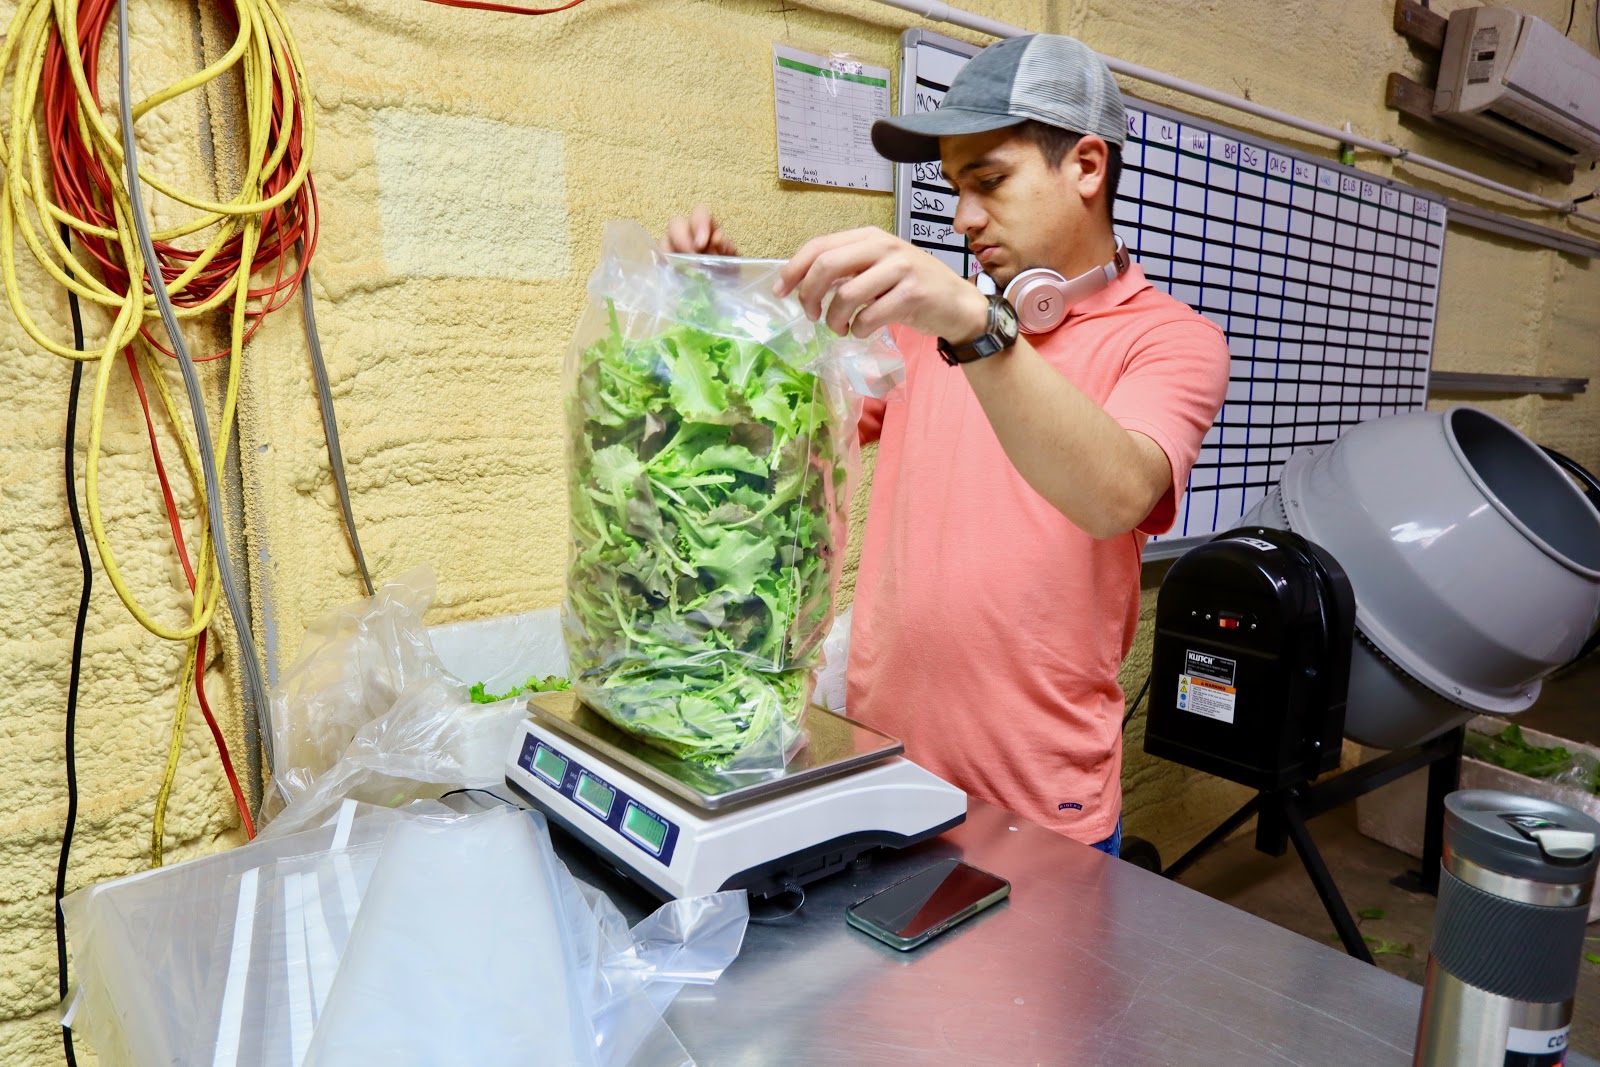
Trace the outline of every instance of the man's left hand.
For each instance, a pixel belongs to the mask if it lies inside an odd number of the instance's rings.
[[[781,297],[793,292],[812,321],[821,319],[829,291],[835,295],[827,308],[826,323],[836,334],[863,337],[886,325],[901,324],[923,334],[962,344],[978,336],[987,328],[988,302],[978,289],[931,255],[880,229],[867,227],[821,236],[806,243],[781,270],[773,293]]]

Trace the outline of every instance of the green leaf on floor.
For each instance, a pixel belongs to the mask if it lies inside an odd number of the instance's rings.
[[[1386,913],[1384,909],[1378,908],[1364,908],[1357,911],[1357,917],[1362,920],[1382,920],[1386,918]]]
[[[1588,963],[1600,964],[1600,956],[1594,953],[1586,952],[1584,954],[1584,958]]]
[[[1413,944],[1393,941],[1371,935],[1363,935],[1363,939],[1374,956],[1395,955],[1410,959],[1414,957],[1415,950]],[[1334,944],[1341,944],[1341,939],[1336,932],[1325,936],[1328,942]],[[1600,963],[1600,958],[1595,961]]]
[[[1368,935],[1363,938],[1368,945],[1374,957],[1388,955],[1395,955],[1410,959],[1414,957],[1414,946],[1410,943],[1401,943]]]

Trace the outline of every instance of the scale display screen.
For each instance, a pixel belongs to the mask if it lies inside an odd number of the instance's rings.
[[[659,853],[664,845],[667,835],[667,827],[664,821],[630,802],[623,817],[623,828],[626,833],[654,852]]]
[[[566,759],[549,748],[539,744],[533,758],[533,767],[538,774],[552,784],[559,787],[566,775],[569,763]]]
[[[616,796],[615,790],[604,782],[586,771],[580,774],[576,788],[576,795],[579,800],[603,819],[608,818]]]

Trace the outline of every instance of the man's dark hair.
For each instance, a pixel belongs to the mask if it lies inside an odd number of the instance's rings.
[[[1016,128],[1018,134],[1034,143],[1040,150],[1046,161],[1052,169],[1058,169],[1068,153],[1078,144],[1084,135],[1034,120],[1028,120]],[[1107,220],[1114,223],[1113,207],[1116,196],[1122,168],[1121,148],[1108,142],[1107,163],[1104,188]]]

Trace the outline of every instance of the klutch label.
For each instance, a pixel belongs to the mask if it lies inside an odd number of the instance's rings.
[[[1236,660],[1186,649],[1184,673],[1180,674],[1177,701],[1178,709],[1230,724],[1234,722],[1237,695],[1236,684]]]

